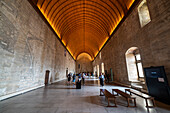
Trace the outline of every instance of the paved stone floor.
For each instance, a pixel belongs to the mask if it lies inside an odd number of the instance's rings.
[[[82,89],[77,89],[72,85],[68,86],[66,85],[66,81],[63,81],[41,88],[35,90],[6,100],[0,102],[0,113],[170,113],[170,106],[162,104],[162,103],[156,101],[157,107],[148,109],[145,107],[145,103],[143,99],[137,97],[137,107],[135,108],[130,108],[126,107],[126,102],[124,98],[120,97],[119,96],[117,100],[118,104],[118,108],[108,107],[104,107],[107,105],[107,101],[105,101],[105,97],[103,96],[99,96],[99,89],[101,88],[99,85],[99,81],[94,79],[86,79],[86,83],[85,86],[82,86]],[[102,88],[107,88],[110,92],[112,88],[119,88],[119,89],[124,91],[125,87],[116,86],[112,85],[106,85]]]

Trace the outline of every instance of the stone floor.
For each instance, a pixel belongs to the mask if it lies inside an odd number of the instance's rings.
[[[170,113],[170,106],[161,103],[156,101],[156,103],[157,107],[147,109],[145,106],[145,101],[142,99],[137,97],[137,107],[135,108],[130,108],[126,107],[126,102],[124,98],[120,97],[119,96],[117,100],[118,104],[118,108],[108,107],[104,107],[107,105],[107,101],[105,101],[105,97],[103,96],[99,96],[99,89],[101,88],[99,85],[99,81],[95,79],[86,79],[86,83],[85,86],[82,86],[82,89],[77,89],[72,85],[68,86],[66,85],[66,81],[62,81],[33,91],[14,97],[0,102],[0,113]],[[112,88],[119,88],[119,89],[124,91],[125,87],[116,86],[112,85],[106,85],[102,88],[107,88],[110,92]]]

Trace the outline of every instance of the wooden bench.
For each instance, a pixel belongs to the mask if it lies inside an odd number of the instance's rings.
[[[127,104],[127,107],[136,107],[136,98],[131,96],[131,95],[128,94],[118,89],[112,89],[112,93],[115,97],[116,96],[120,95],[126,98],[128,106]],[[130,99],[131,101],[134,100],[134,106],[130,106]],[[115,95],[114,92],[118,93]]]
[[[146,103],[146,107],[155,107],[155,104],[154,97],[152,97],[148,95],[144,94],[140,94],[140,92],[134,91],[129,89],[125,89],[125,92],[129,92],[131,96],[132,94],[133,92],[133,94],[145,99]],[[148,100],[151,100],[153,105],[151,106],[148,105]]]
[[[116,97],[109,92],[108,90],[104,89],[100,89],[100,96],[105,96],[106,99],[107,97],[108,102],[108,106],[107,107],[117,107],[116,101]],[[111,106],[110,103],[111,100],[113,100],[114,104],[114,106]]]

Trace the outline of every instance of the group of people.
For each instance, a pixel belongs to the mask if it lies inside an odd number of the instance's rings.
[[[73,74],[70,72],[67,76],[68,79],[67,84],[67,85],[71,85],[71,79],[74,86],[75,84],[76,78],[76,74],[75,73]],[[85,79],[86,73],[80,73],[78,74],[78,78],[77,82],[81,82],[82,80],[84,86],[85,84]]]
[[[75,84],[76,79],[76,75],[74,72],[74,74],[70,72],[67,76],[68,79],[67,84],[67,85],[71,85],[71,83],[73,83],[74,86]],[[81,83],[82,80],[82,84],[85,85],[85,79],[87,75],[87,73],[79,73],[78,76],[78,80],[76,81]],[[101,73],[99,77],[101,87],[102,86],[104,86],[104,83],[105,77],[106,79],[109,83],[109,77],[106,77],[108,76],[103,73]],[[72,81],[72,82],[71,82],[71,81]]]
[[[67,85],[70,85],[71,83],[71,79],[72,81],[72,83],[75,84],[76,76],[74,72],[74,74],[70,72],[67,76]]]

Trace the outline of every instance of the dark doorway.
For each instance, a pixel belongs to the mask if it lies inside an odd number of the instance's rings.
[[[49,75],[50,71],[48,70],[46,70],[45,79],[45,85],[48,85],[49,77]]]
[[[151,96],[156,97],[154,98],[170,105],[170,90],[167,78],[165,71],[164,66],[158,66],[156,67],[152,67],[144,68],[145,76],[146,76],[146,80],[148,91]]]
[[[68,74],[68,67],[66,70],[66,78]]]

